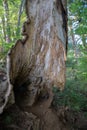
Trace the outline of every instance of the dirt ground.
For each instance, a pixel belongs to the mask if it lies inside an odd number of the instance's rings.
[[[0,130],[42,130],[44,129],[40,127],[40,123],[41,123],[40,119],[39,119],[34,115],[31,113],[24,112],[19,109],[14,103],[13,105],[4,111],[2,115],[0,115]],[[58,130],[87,130],[87,120],[83,118],[84,117],[80,114],[82,113],[77,113],[71,110],[70,110],[67,108],[60,107],[59,109],[55,109],[55,111],[59,119],[58,124],[59,122],[59,126],[61,123],[61,128]],[[55,129],[53,130],[57,130],[59,129]]]

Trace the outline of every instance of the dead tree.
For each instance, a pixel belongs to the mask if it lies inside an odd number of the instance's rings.
[[[12,47],[8,55],[8,61],[7,65],[8,69],[8,81],[10,85],[11,86],[15,96],[15,101],[22,110],[35,114],[40,120],[40,124],[41,124],[38,129],[43,130],[60,130],[60,127],[58,123],[59,120],[58,120],[57,116],[51,107],[51,105],[53,98],[53,96],[52,89],[54,85],[62,90],[64,88],[65,80],[65,67],[66,53],[67,31],[67,26],[66,1],[62,0],[26,0],[26,7],[27,21],[24,23],[23,28],[22,34],[24,38],[17,41],[14,47]],[[45,127],[44,125],[45,122]]]

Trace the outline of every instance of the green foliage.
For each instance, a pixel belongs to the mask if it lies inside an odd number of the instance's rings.
[[[84,113],[83,114],[87,117],[87,51],[86,53],[84,49],[82,49],[83,47],[81,44],[80,47],[81,50],[80,51],[79,49],[80,53],[76,59],[74,55],[74,50],[73,50],[69,48],[67,61],[66,64],[66,82],[65,87],[63,91],[59,91],[58,89],[54,88],[53,90],[55,94],[54,99],[53,105],[58,106],[66,106],[76,111],[80,111]]]
[[[15,44],[16,40],[21,38],[22,37],[21,35],[21,31],[22,25],[26,18],[25,11],[22,11],[22,13],[20,19],[20,23],[18,26],[19,9],[20,11],[21,0],[15,0],[17,1],[9,0],[7,1],[8,7],[7,13],[4,8],[5,8],[3,4],[3,0],[1,0],[0,3],[0,60],[5,57],[8,51],[11,47],[11,46]],[[9,44],[6,39],[6,38],[8,35],[10,39]],[[6,19],[6,15],[7,17],[9,19]]]
[[[3,41],[2,47],[1,45],[2,50],[0,54],[0,59],[4,59],[6,56],[11,47],[15,44],[13,43],[8,44],[4,42]]]
[[[70,1],[72,0],[68,0],[68,8],[69,12],[68,19],[69,26],[73,26],[74,34],[76,34],[80,36],[82,41],[85,42],[86,42],[87,34],[87,1],[83,0],[85,1],[81,0],[75,0],[77,1],[74,0]],[[83,40],[84,39],[86,40]]]
[[[78,111],[84,111],[84,108],[86,111],[87,107],[87,103],[86,105],[87,99],[86,95],[87,91],[84,92],[84,90],[80,89],[78,85],[80,85],[79,82],[77,82],[74,80],[71,81],[67,80],[65,88],[63,91],[60,91],[55,88],[54,89],[55,96],[54,99],[55,97],[54,104],[54,105],[61,106],[67,106],[72,109]]]
[[[68,0],[68,21],[69,29],[68,33],[70,38],[71,36],[71,39],[69,39],[69,44],[68,48],[69,48],[67,61],[66,64],[67,71],[66,72],[66,83],[64,91],[60,92],[61,91],[56,91],[56,98],[59,98],[59,102],[58,99],[55,104],[61,105],[63,106],[67,106],[73,109],[78,111],[82,111],[86,116],[87,114],[87,39],[86,41],[87,37],[87,1],[85,0]],[[78,41],[75,36],[79,36],[79,44]]]
[[[5,53],[6,53],[10,50],[9,49],[15,44],[13,43],[8,44],[4,42],[3,44],[4,52]]]

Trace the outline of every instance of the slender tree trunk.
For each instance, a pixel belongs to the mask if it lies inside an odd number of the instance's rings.
[[[60,88],[61,90],[64,88],[65,80],[65,67],[66,53],[65,53],[67,34],[67,26],[66,9],[64,1],[60,0],[26,0],[26,8],[27,20],[25,23],[24,22],[22,35],[24,36],[24,39],[20,40],[17,41],[15,45],[10,51],[8,55],[7,62],[8,77],[9,87],[8,96],[10,93],[11,89],[13,90],[15,97],[15,101],[18,106],[23,110],[33,114],[37,116],[39,120],[39,124],[37,130],[60,130],[61,128],[61,123],[54,108],[52,108],[51,104],[53,100],[53,96],[52,89],[54,86]],[[36,130],[37,129],[33,126],[34,130]]]
[[[20,24],[21,16],[23,12],[25,4],[25,1],[27,0],[21,0],[21,4],[20,5],[18,18],[17,30],[16,34],[18,35],[20,32]]]
[[[5,24],[6,28],[6,42],[9,43],[11,41],[10,36],[10,30],[9,17],[9,12],[8,1],[7,0],[3,0],[4,13]]]
[[[2,19],[2,23],[3,35],[5,42],[6,40],[6,35],[5,24],[5,20],[3,16]]]
[[[5,24],[5,20],[3,16],[2,19],[2,23],[1,21],[2,25],[2,36],[0,37],[2,40],[2,45],[0,49],[0,52],[3,53],[4,51],[3,44],[5,40],[6,42],[6,35]]]
[[[72,32],[72,42],[74,51],[74,55],[77,60],[77,50],[75,38],[74,34]]]

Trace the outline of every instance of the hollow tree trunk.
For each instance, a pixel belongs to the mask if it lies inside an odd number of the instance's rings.
[[[67,29],[66,20],[66,5],[65,1],[61,0],[26,0],[26,8],[27,20],[25,23],[24,22],[22,35],[24,36],[24,39],[20,40],[18,40],[14,47],[11,49],[8,55],[8,70],[9,84],[11,84],[15,96],[15,101],[22,110],[27,111],[36,115],[40,120],[40,125],[38,129],[39,130],[60,130],[61,128],[58,117],[57,116],[51,107],[51,105],[53,98],[52,87],[54,86],[58,87],[61,89],[65,88],[64,87],[65,81],[65,66],[66,54],[65,52],[67,35],[66,34]],[[44,125],[45,122],[45,127]]]

